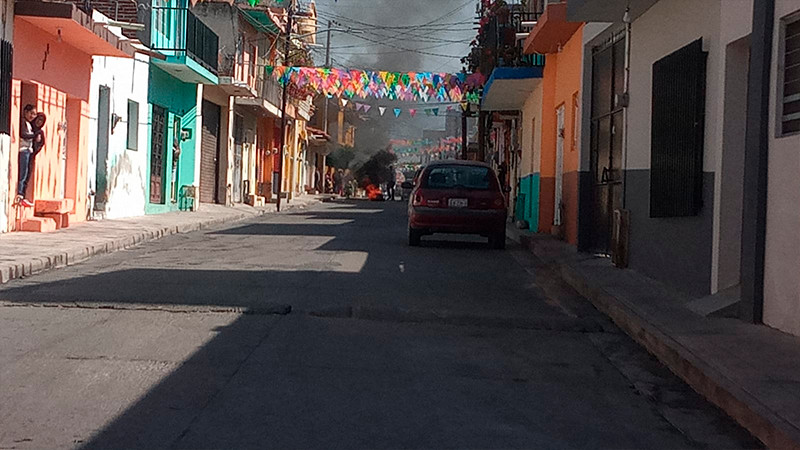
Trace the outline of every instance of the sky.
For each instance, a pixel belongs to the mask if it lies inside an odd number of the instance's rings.
[[[317,6],[319,29],[324,31],[329,20],[334,21],[334,28],[351,30],[332,32],[331,39],[332,66],[345,69],[459,73],[462,69],[461,58],[466,55],[477,32],[473,23],[478,0],[315,0]],[[444,114],[460,114],[460,107],[454,104],[452,112],[445,112],[445,107],[441,106],[441,117],[430,117],[421,112],[427,105],[395,101],[367,99],[361,102],[372,104],[377,112],[377,106],[387,107],[389,111],[382,117],[373,112],[365,125],[384,129],[389,138],[421,137],[424,129],[445,129]],[[312,52],[317,66],[325,64],[326,33],[320,33]],[[396,107],[403,109],[402,116],[397,120],[390,110]],[[409,116],[408,108],[417,108],[421,111],[414,119]],[[376,141],[373,146],[378,147],[383,145]]]
[[[351,28],[352,32],[333,32],[331,39],[331,53],[334,67],[374,70],[405,71],[458,72],[463,68],[460,59],[469,51],[469,43],[476,34],[473,23],[477,0],[316,0],[320,29],[325,29],[328,20],[338,21],[337,28]],[[317,41],[323,46],[313,50],[317,64],[324,64],[325,33],[321,33]]]

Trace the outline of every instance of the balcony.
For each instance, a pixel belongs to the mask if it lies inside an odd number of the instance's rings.
[[[231,96],[256,97],[259,95],[259,85],[262,81],[256,76],[257,70],[257,65],[254,58],[254,53],[247,52],[222,58],[219,70],[219,87]]]
[[[237,96],[235,99],[235,105],[249,107],[255,109],[258,115],[269,115],[277,118],[281,117],[280,109],[282,101],[283,89],[274,77],[265,74],[256,78],[257,92],[255,96]]]
[[[153,58],[152,62],[176,78],[188,83],[201,84],[218,84],[218,53],[219,40],[217,35],[185,7],[161,6],[152,6],[151,37],[151,49],[163,55],[164,59]]]
[[[525,53],[538,54],[556,53],[573,35],[581,26],[581,22],[572,22],[567,19],[567,2],[550,2],[546,7],[545,12],[541,16],[525,42]]]
[[[567,8],[567,20],[575,22],[607,22],[611,23],[622,22],[626,8],[629,4],[631,19],[633,20],[637,18],[655,4],[658,0],[606,0],[602,1],[592,0],[569,0]]]

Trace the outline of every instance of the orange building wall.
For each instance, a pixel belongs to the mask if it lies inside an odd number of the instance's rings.
[[[577,131],[574,125],[576,112],[573,106],[576,95],[579,105],[582,74],[582,33],[582,26],[563,47],[560,53],[547,54],[543,77],[543,83],[541,157],[540,205],[539,232],[551,233],[554,219],[556,150],[557,144],[557,110],[562,104],[565,110],[564,162],[562,196],[564,207],[562,218],[565,239],[573,245],[577,244],[578,195],[579,145],[573,145]]]
[[[18,180],[18,160],[20,123],[22,110],[27,103],[35,104],[38,111],[48,115],[45,129],[46,139],[44,148],[36,157],[32,175],[28,185],[27,199],[50,199],[71,198],[75,201],[70,220],[74,222],[86,220],[88,177],[88,142],[89,108],[88,101],[92,60],[90,56],[62,42],[56,42],[54,37],[19,17],[15,20],[14,39],[15,44],[11,115],[12,119],[9,183],[9,203],[13,202]],[[9,232],[16,226],[16,210],[9,211]],[[62,161],[62,148],[65,149],[66,161]]]

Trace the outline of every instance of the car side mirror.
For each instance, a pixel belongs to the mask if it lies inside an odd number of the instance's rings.
[[[512,190],[511,187],[507,186],[503,188],[503,191],[506,193],[511,193]]]
[[[414,185],[412,182],[406,181],[402,183],[401,186],[404,189],[413,189]]]

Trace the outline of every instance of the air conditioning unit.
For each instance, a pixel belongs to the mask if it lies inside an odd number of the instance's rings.
[[[630,210],[615,209],[613,216],[613,224],[611,250],[612,263],[619,268],[627,268],[629,260],[629,246],[630,224]]]

